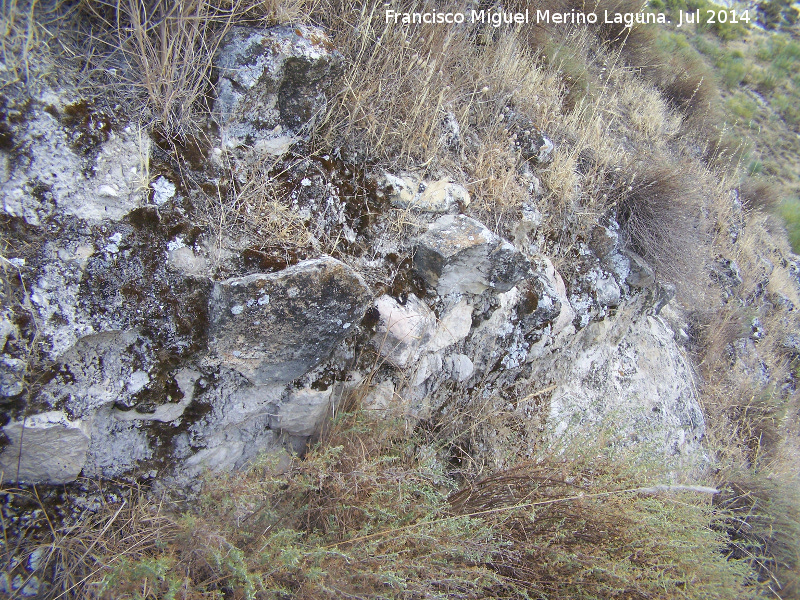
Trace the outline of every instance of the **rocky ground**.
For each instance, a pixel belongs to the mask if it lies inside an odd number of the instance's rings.
[[[472,411],[484,416],[468,444],[446,447],[442,460],[460,461],[465,451],[480,469],[502,469],[549,446],[586,432],[620,448],[641,447],[680,477],[703,473],[718,460],[704,444],[709,413],[702,403],[703,371],[694,345],[700,339],[691,307],[675,298],[676,286],[658,274],[611,211],[576,238],[568,254],[548,254],[541,177],[568,141],[508,116],[527,196],[515,218],[501,225],[489,221],[460,177],[360,161],[337,146],[320,149],[312,132],[333,99],[347,62],[323,28],[303,25],[231,29],[214,57],[215,84],[212,112],[199,135],[174,139],[146,129],[112,101],[86,93],[64,73],[58,86],[45,81],[34,92],[8,87],[1,98],[0,183],[4,282],[0,320],[1,465],[3,484],[35,485],[53,497],[92,498],[84,479],[139,481],[179,495],[198,493],[201,473],[242,470],[264,453],[301,456],[338,412],[358,402],[383,419],[402,419],[410,428],[457,422]],[[795,393],[794,373],[785,367],[798,352],[795,308],[800,297],[800,260],[782,246],[762,266],[784,278],[768,278],[750,302],[751,321],[723,348],[731,371],[751,372],[789,397]],[[744,279],[735,256],[718,256],[709,283],[737,298]],[[777,328],[777,314],[783,322],[781,381],[759,354],[765,327]],[[6,494],[6,516],[24,526],[26,510]],[[443,120],[450,144],[461,144],[458,122]]]

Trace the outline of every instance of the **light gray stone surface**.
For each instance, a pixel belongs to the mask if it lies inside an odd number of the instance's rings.
[[[563,350],[536,361],[534,372],[542,382],[552,382],[554,389],[550,397],[549,423],[555,436],[573,435],[579,432],[605,436],[612,442],[627,445],[644,442],[669,455],[689,453],[698,448],[705,432],[705,422],[695,391],[691,366],[679,348],[667,323],[658,317],[644,315],[634,308],[626,308],[616,315],[586,326]]]
[[[56,211],[92,221],[107,219],[116,221],[147,200],[144,193],[146,188],[145,173],[150,150],[149,137],[131,124],[99,138],[96,149],[88,154],[75,148],[75,134],[63,123],[65,110],[72,106],[51,95],[35,100],[26,120],[18,133],[20,148],[5,180],[0,183],[0,195],[3,211],[8,215],[22,218],[31,225],[39,225]],[[62,106],[47,110],[50,99]]]
[[[71,420],[63,411],[47,411],[7,424],[3,430],[10,443],[0,451],[0,469],[4,474],[3,481],[17,481],[29,483],[41,483],[62,484],[75,480],[81,472],[86,462],[90,438],[90,423],[79,419]]]
[[[378,186],[388,198],[392,206],[402,209],[409,209],[432,213],[446,213],[461,206],[468,207],[471,201],[468,191],[463,187],[444,178],[429,183],[412,174],[404,174],[397,176],[386,172],[378,181]]]
[[[480,294],[489,287],[501,293],[507,291],[528,275],[530,263],[512,244],[493,233],[486,226],[472,218],[461,215],[446,215],[435,221],[419,239],[414,257],[414,268],[425,280],[429,286],[436,289],[441,297],[451,293],[466,293]]]
[[[435,316],[425,303],[410,293],[404,306],[388,295],[381,296],[376,302],[376,307],[379,314],[379,321],[377,333],[373,338],[373,343],[381,355],[397,368],[405,368],[418,359],[421,352],[436,334],[436,321]]]
[[[326,92],[337,72],[342,59],[332,48],[332,44],[323,30],[309,25],[271,27],[265,30],[240,27],[234,27],[224,41],[215,59],[215,66],[219,74],[214,111],[221,126],[223,145],[229,149],[247,145],[262,154],[281,155],[297,140],[303,136],[301,129],[320,115],[327,106]]]

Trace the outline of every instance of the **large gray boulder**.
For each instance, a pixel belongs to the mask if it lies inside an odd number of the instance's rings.
[[[461,215],[445,215],[434,222],[418,241],[414,261],[414,268],[431,288],[435,288],[441,297],[451,293],[468,293],[479,294],[489,288],[505,293],[529,275],[530,263],[511,243],[499,237],[477,220]]]
[[[257,385],[294,380],[329,358],[335,346],[354,330],[362,318],[372,298],[369,288],[359,274],[340,261],[327,257],[305,261],[274,274],[256,274],[229,280],[215,284],[210,303],[211,327],[210,349],[216,353],[224,366],[235,369]]]
[[[272,27],[265,30],[235,26],[226,38],[214,62],[219,74],[214,112],[221,127],[224,145],[229,148],[251,146],[261,153],[279,155],[301,136],[300,129],[324,111],[327,105],[327,89],[331,84],[341,64],[341,55],[334,51],[324,31],[310,25]]]
[[[605,436],[609,441],[623,445],[641,443],[667,455],[688,454],[697,449],[705,432],[705,422],[695,391],[691,368],[676,342],[671,327],[662,318],[644,315],[634,307],[628,307],[615,316],[590,324],[560,351],[535,362],[533,375],[543,388],[549,388],[549,420],[554,436],[559,437],[588,433],[594,437]]]

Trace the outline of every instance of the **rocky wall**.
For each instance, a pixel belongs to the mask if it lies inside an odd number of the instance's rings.
[[[575,426],[605,428],[623,444],[646,440],[668,455],[696,450],[705,430],[688,367],[674,333],[681,319],[664,320],[658,313],[671,297],[642,259],[625,248],[612,219],[579,245],[581,269],[567,282],[531,241],[541,220],[532,204],[524,208],[514,241],[505,239],[470,214],[471,195],[449,175],[394,172],[352,165],[328,155],[303,155],[310,125],[324,111],[342,61],[321,29],[307,28],[234,29],[217,55],[218,84],[209,144],[196,155],[167,144],[71,89],[49,90],[34,98],[5,98],[2,114],[5,136],[0,158],[5,284],[0,322],[0,407],[3,416],[0,464],[5,481],[62,484],[82,476],[157,478],[183,485],[203,471],[239,469],[264,451],[302,451],[349,392],[361,390],[365,409],[415,422],[446,415],[455,398],[499,397],[509,385],[531,391],[495,409],[546,423],[554,436],[567,435]],[[303,243],[276,245],[246,201],[217,207],[217,221],[198,211],[200,192],[228,177],[230,195],[255,166],[267,183],[283,191],[284,207],[307,234]],[[554,143],[539,133],[519,138],[532,158],[545,163]],[[180,167],[193,170],[193,178],[182,177]]]

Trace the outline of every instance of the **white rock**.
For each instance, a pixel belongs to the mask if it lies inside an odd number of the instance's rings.
[[[274,423],[274,427],[292,435],[303,436],[309,436],[318,432],[320,427],[326,418],[332,415],[332,396],[333,388],[329,386],[327,390],[321,391],[305,388],[291,392],[288,402],[281,405]]]
[[[396,176],[385,172],[378,185],[387,190],[387,195],[390,202],[395,208],[419,210],[423,212],[440,213],[446,213],[460,204],[466,207],[470,204],[470,196],[465,188],[452,182],[447,177],[434,182],[427,183],[413,175],[407,174]]]
[[[25,124],[24,133],[20,138],[29,160],[15,165],[5,182],[0,185],[0,193],[5,213],[25,218],[30,224],[39,225],[39,215],[52,209],[41,196],[33,193],[33,183],[46,185],[58,210],[90,221],[119,220],[129,212],[142,204],[145,189],[138,168],[149,160],[149,137],[132,130],[111,136],[101,146],[93,159],[78,154],[68,143],[68,137],[59,122],[43,110],[35,109]],[[83,173],[89,169],[93,174],[88,180]],[[87,165],[88,160],[93,160],[93,164]]]
[[[365,395],[362,401],[362,405],[365,410],[374,411],[386,411],[397,404],[394,385],[392,381],[388,379],[373,385]]]
[[[472,307],[464,298],[456,304],[445,311],[437,325],[435,334],[431,340],[426,346],[426,350],[433,352],[441,350],[457,343],[467,337],[472,325]]]
[[[444,215],[429,226],[429,230],[419,238],[414,257],[414,269],[419,273],[429,286],[435,288],[441,297],[451,293],[465,293],[479,294],[489,288],[505,293],[529,274],[530,264],[512,244],[496,235],[480,222],[462,215]]]
[[[552,327],[551,335],[556,336],[571,326],[572,322],[575,317],[575,313],[569,301],[565,284],[562,278],[549,259],[545,258],[543,260],[545,267],[545,273],[550,280],[557,293],[558,298],[561,303],[561,312]]]
[[[662,319],[638,315],[633,307],[601,321],[590,324],[559,352],[536,362],[533,376],[539,381],[552,381],[555,387],[550,398],[549,422],[555,436],[562,437],[584,431],[594,436],[602,433],[612,441],[625,445],[642,442],[651,444],[668,455],[687,453],[698,447],[705,430],[704,418],[696,397],[690,368],[674,340],[672,331]]]
[[[381,355],[398,368],[405,368],[419,358],[420,349],[426,346],[436,331],[436,321],[435,317],[426,304],[414,295],[410,293],[405,305],[401,305],[391,297],[387,295],[381,296],[375,303],[380,316],[377,332],[372,341]]]
[[[257,154],[277,156],[284,154],[297,140],[306,135],[303,127],[324,111],[327,104],[326,89],[333,79],[342,57],[330,49],[330,41],[323,30],[313,26],[299,25],[264,28],[233,27],[222,43],[214,61],[219,74],[214,112],[220,125],[224,146],[233,149],[250,145]]]
[[[416,366],[416,369],[410,380],[410,386],[418,386],[423,384],[431,377],[442,372],[443,362],[441,355],[438,353],[427,353],[421,357]]]
[[[157,205],[162,205],[174,197],[176,193],[176,186],[164,176],[159,176],[151,185],[153,192],[153,202]]]
[[[456,354],[451,356],[447,356],[444,361],[445,367],[450,374],[450,377],[457,382],[462,383],[468,380],[472,375],[474,371],[474,366],[469,357],[463,354]]]
[[[4,481],[14,481],[61,484],[73,481],[78,477],[85,464],[90,440],[90,423],[79,419],[72,422],[63,411],[51,411],[34,415],[23,420],[13,421],[6,425],[3,430],[11,443],[0,452],[0,468],[4,473]]]
[[[184,397],[178,402],[174,402],[158,405],[153,413],[141,413],[135,409],[127,411],[112,408],[112,413],[115,418],[122,421],[150,421],[171,422],[180,418],[193,399],[195,383],[200,376],[198,372],[184,367],[176,373],[175,380]]]

